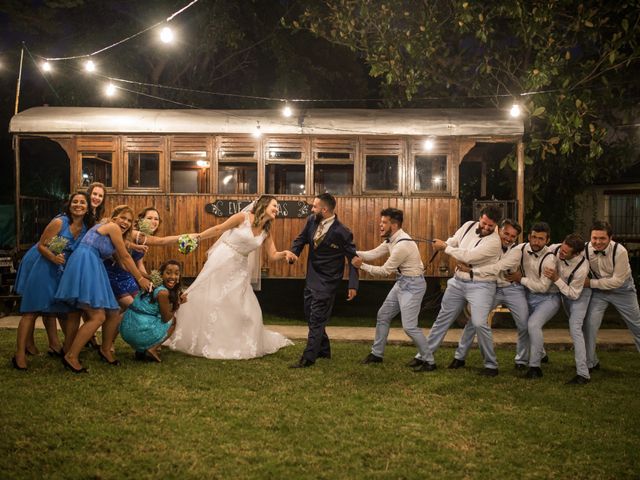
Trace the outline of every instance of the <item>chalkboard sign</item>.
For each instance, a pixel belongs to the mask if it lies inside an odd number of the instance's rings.
[[[216,200],[205,205],[205,211],[218,217],[229,217],[239,212],[252,202],[244,200]],[[311,214],[311,205],[303,201],[288,200],[278,201],[278,212],[277,217],[284,218],[305,218]]]

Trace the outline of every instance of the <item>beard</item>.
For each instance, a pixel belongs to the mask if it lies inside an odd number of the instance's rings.
[[[321,213],[316,213],[315,216],[315,223],[318,224],[323,220],[323,217]]]
[[[494,232],[488,232],[478,227],[477,229],[476,227],[475,233],[481,237],[484,237]]]

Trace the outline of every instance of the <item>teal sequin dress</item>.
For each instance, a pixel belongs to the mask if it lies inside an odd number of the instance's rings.
[[[164,341],[172,322],[163,322],[161,317],[159,304],[157,300],[158,294],[167,288],[163,286],[159,286],[153,291],[152,295],[139,293],[126,311],[120,326],[120,333],[124,341],[137,351],[142,352]],[[154,301],[151,302],[152,296]]]

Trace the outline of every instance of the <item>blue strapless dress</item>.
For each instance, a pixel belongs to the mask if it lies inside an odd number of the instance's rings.
[[[111,288],[103,260],[109,258],[113,255],[115,248],[109,236],[100,234],[97,230],[103,225],[99,224],[90,229],[86,234],[67,264],[55,295],[56,300],[64,302],[76,309],[86,308],[101,309],[120,309],[118,304]]]
[[[159,286],[153,292],[154,303],[151,302],[152,297],[148,294],[138,294],[135,298],[133,302],[126,311],[120,326],[120,333],[124,341],[137,351],[142,352],[164,341],[172,322],[163,322],[160,313],[157,297],[162,290],[168,290],[163,286]]]
[[[67,215],[60,215],[54,218],[62,219],[62,226],[58,236],[66,238],[68,242],[63,252],[66,260],[66,265],[56,265],[41,255],[37,243],[30,248],[21,261],[17,273],[15,285],[15,291],[22,296],[20,308],[20,313],[64,313],[70,310],[68,305],[55,301],[55,296],[64,268],[71,258],[72,254],[86,233],[86,229],[84,225],[79,235],[74,239],[70,229],[71,223]]]
[[[131,273],[121,267],[119,263],[114,259],[108,259],[103,261],[109,278],[110,285],[116,298],[128,295],[135,296],[139,290],[139,286],[134,277]],[[131,252],[131,257],[135,263],[144,257],[144,252],[140,252],[135,250]]]

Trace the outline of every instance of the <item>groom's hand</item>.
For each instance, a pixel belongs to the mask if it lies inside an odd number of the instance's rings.
[[[298,257],[290,251],[287,250],[283,253],[285,253],[285,258],[288,263],[291,264],[295,263],[298,259]]]
[[[357,290],[355,289],[350,288],[348,291],[347,301],[350,301],[357,296]]]

